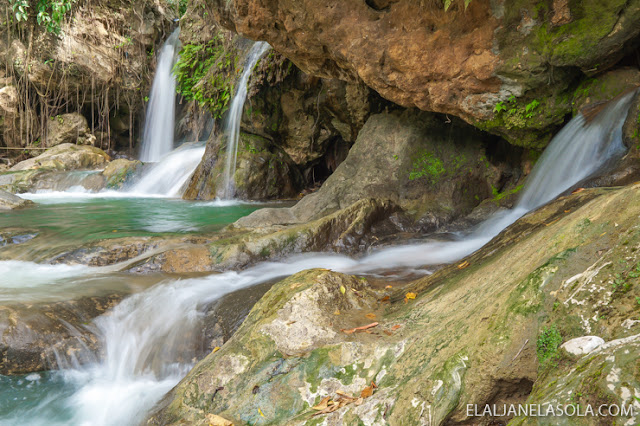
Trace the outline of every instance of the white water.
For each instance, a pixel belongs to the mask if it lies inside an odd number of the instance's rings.
[[[205,306],[227,293],[311,268],[321,267],[347,273],[371,272],[387,268],[419,268],[424,266],[455,261],[480,248],[507,226],[532,209],[549,201],[599,169],[609,160],[621,154],[623,148],[619,133],[632,95],[628,95],[609,107],[591,123],[585,126],[581,117],[577,117],[554,138],[548,150],[535,167],[519,202],[513,210],[499,213],[482,224],[464,240],[452,242],[436,242],[388,248],[358,260],[336,255],[311,254],[295,257],[286,262],[267,262],[240,272],[229,272],[192,279],[169,281],[130,297],[117,306],[110,315],[101,317],[95,321],[105,348],[105,357],[101,362],[86,366],[77,365],[60,373],[76,391],[62,403],[74,413],[73,425],[124,425],[138,423],[159,399],[180,381],[189,369]],[[36,413],[31,413],[31,424],[52,424],[51,418],[38,418]]]
[[[140,160],[144,162],[156,162],[160,160],[173,149],[174,135],[176,84],[173,69],[178,56],[179,46],[179,27],[171,35],[163,45],[159,54],[156,72],[152,86],[145,122]]]
[[[182,194],[184,187],[200,162],[206,149],[202,143],[195,143],[193,144],[184,144],[164,157],[148,171],[130,188],[124,192],[131,194],[139,194],[145,196],[155,196],[178,197]]]
[[[243,109],[247,95],[247,86],[248,80],[255,66],[260,58],[270,49],[270,45],[265,42],[256,42],[250,50],[246,59],[243,72],[237,86],[237,90],[231,103],[224,129],[227,140],[223,187],[218,190],[218,197],[222,199],[228,199],[233,198],[235,190],[234,185],[234,178],[236,167],[238,142]]]

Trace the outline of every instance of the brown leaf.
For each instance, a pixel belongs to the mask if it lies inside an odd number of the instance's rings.
[[[207,414],[206,417],[207,421],[208,421],[210,426],[233,426],[232,422],[220,416],[213,414]]]
[[[395,331],[396,330],[402,327],[400,326],[402,325],[394,325],[391,329]]]
[[[370,314],[366,314],[365,317],[369,319],[374,320],[376,319],[376,315],[372,313],[368,313]]]
[[[351,399],[351,400],[355,400],[356,398],[350,395],[343,391],[339,390],[335,392],[337,393],[336,394],[344,398]]]
[[[332,397],[328,396],[319,401],[321,402],[315,406],[312,407],[312,409],[321,411],[325,409],[329,406],[329,403],[331,398]]]
[[[364,326],[358,327],[351,329],[342,329],[340,330],[347,334],[351,334],[357,331],[363,331],[373,327],[376,327],[379,323],[377,322],[375,322]]]
[[[390,300],[390,296],[386,296],[381,299],[380,298],[380,302],[385,302]]]
[[[394,287],[392,285],[389,285],[385,286],[385,289],[391,289]]]
[[[372,386],[368,386],[364,388],[361,393],[361,398],[365,399],[373,395],[374,388]]]
[[[579,188],[578,188],[572,191],[572,195],[573,194],[579,193],[585,190],[585,188],[581,187]]]
[[[408,303],[409,300],[412,300],[416,298],[416,293],[411,292],[407,292],[405,296],[404,303]]]
[[[392,336],[393,334],[392,332],[388,330],[384,330],[384,333],[389,336]]]

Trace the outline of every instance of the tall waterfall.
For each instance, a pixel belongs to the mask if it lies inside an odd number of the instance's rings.
[[[169,281],[127,298],[109,314],[98,318],[95,323],[105,351],[104,358],[90,365],[77,365],[62,372],[62,377],[75,391],[70,395],[51,395],[61,400],[60,405],[73,408],[72,424],[115,425],[138,424],[149,409],[184,376],[191,366],[191,349],[201,327],[205,306],[229,292],[311,268],[326,268],[345,273],[365,273],[387,268],[418,268],[422,266],[455,261],[481,247],[507,226],[529,211],[549,201],[593,173],[623,153],[621,130],[632,97],[632,93],[611,104],[589,124],[580,116],[573,119],[553,140],[531,174],[521,199],[513,210],[492,217],[462,240],[453,242],[436,242],[388,248],[359,260],[337,255],[308,254],[280,262],[266,262],[240,272],[229,271],[204,277]],[[44,416],[29,423],[52,424]],[[30,411],[25,416],[38,416],[37,412]],[[31,419],[20,418],[22,423]]]
[[[247,86],[248,80],[255,66],[260,58],[267,52],[270,47],[268,43],[264,42],[256,42],[252,47],[249,52],[244,65],[244,69],[240,79],[237,84],[237,89],[231,104],[224,130],[227,140],[223,187],[218,189],[217,194],[220,199],[228,199],[233,197],[235,192],[234,183],[234,178],[236,167],[238,142],[243,109],[247,95]]]
[[[145,122],[140,160],[146,162],[156,162],[173,149],[174,137],[175,103],[176,82],[173,73],[173,68],[177,59],[179,50],[179,28],[177,28],[166,41],[162,47],[158,57],[157,69],[152,86]]]

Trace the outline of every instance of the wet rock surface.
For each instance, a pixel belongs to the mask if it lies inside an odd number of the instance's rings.
[[[219,350],[202,360],[150,417],[149,424],[176,424],[183,421],[204,425],[209,413],[240,423],[300,424],[316,419],[311,408],[327,396],[335,398],[337,390],[357,397],[373,380],[378,387],[359,404],[350,404],[317,419],[331,423],[385,422],[402,424],[425,420],[435,424],[474,422],[467,414],[466,404],[574,402],[569,395],[576,394],[579,403],[638,403],[633,400],[639,378],[634,359],[638,342],[638,286],[636,269],[640,267],[637,248],[640,241],[637,225],[639,184],[619,189],[588,190],[560,199],[520,219],[482,249],[455,265],[448,266],[401,289],[372,290],[367,280],[323,270],[304,271],[274,285],[256,305],[235,335]],[[583,358],[566,358],[558,351],[561,343],[586,335],[597,335],[607,342]],[[553,328],[561,338],[550,346],[542,336]],[[343,332],[375,321],[379,323],[364,332]],[[517,418],[518,423],[534,424],[538,418]],[[503,422],[510,418],[484,419]],[[618,417],[621,423],[635,419]]]
[[[35,205],[32,201],[23,199],[11,193],[1,190],[0,191],[0,210],[10,210],[23,208]]]
[[[70,367],[76,362],[85,363],[97,359],[99,348],[98,339],[95,334],[96,330],[91,325],[92,320],[117,305],[123,298],[124,294],[110,294],[105,296],[85,297],[75,300],[46,303],[13,303],[0,305],[0,374],[8,375]]]

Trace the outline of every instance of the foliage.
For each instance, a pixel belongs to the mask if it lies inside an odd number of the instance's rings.
[[[444,0],[444,8],[446,12],[449,9],[453,2],[453,0]],[[464,3],[465,11],[471,2],[471,0],[464,0]]]
[[[441,159],[436,156],[431,152],[425,152],[413,163],[413,170],[410,172],[409,179],[412,180],[427,176],[430,180],[432,184],[435,184],[446,171],[444,167],[444,164]]]
[[[176,11],[181,18],[185,13],[186,13],[188,4],[188,0],[169,0],[168,2]]]
[[[497,205],[504,198],[517,193],[525,186],[523,185],[518,185],[518,186],[507,191],[501,192],[497,188],[492,185],[492,190],[493,200]]]
[[[33,9],[36,13],[35,17],[37,24],[44,27],[51,33],[59,34],[61,29],[61,24],[65,16],[71,9],[76,0],[9,0],[15,17],[18,22],[26,22],[29,18],[29,11]]]
[[[174,68],[174,73],[176,77],[178,92],[188,100],[194,100],[202,106],[209,108],[215,118],[220,118],[227,108],[233,89],[230,75],[235,68],[235,64],[232,58],[232,53],[224,50],[220,38],[216,37],[205,44],[199,45],[188,44],[184,46],[179,59]]]
[[[562,341],[562,337],[555,324],[548,327],[544,327],[537,339],[537,354],[539,362],[541,365],[550,360],[558,359],[558,349]]]

